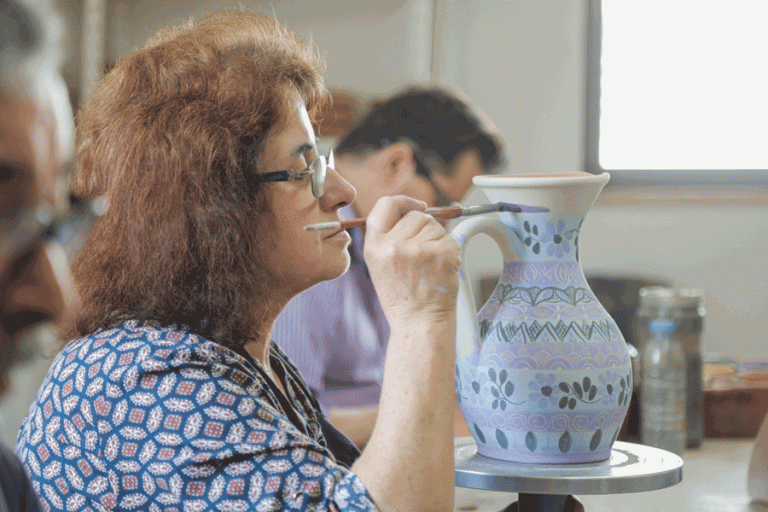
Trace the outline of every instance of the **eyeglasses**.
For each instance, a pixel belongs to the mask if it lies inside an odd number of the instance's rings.
[[[445,207],[454,206],[459,204],[451,199],[438,187],[433,178],[433,172],[419,148],[412,153],[417,167],[417,174],[422,176],[427,181],[434,191],[436,198],[436,206],[441,207]]]
[[[0,253],[5,261],[12,261],[24,254],[36,245],[54,240],[62,246],[69,260],[74,257],[97,218],[103,214],[105,206],[102,196],[91,200],[72,200],[70,210],[60,215],[55,215],[48,204],[41,204],[34,207],[22,208],[16,216],[4,215],[7,219],[13,218],[9,225],[0,227]]]
[[[308,175],[311,180],[312,194],[317,198],[321,198],[325,192],[325,185],[327,173],[327,169],[335,169],[335,165],[333,151],[331,150],[327,154],[316,157],[305,170],[297,172],[291,169],[280,171],[270,172],[256,175],[261,181],[268,182],[293,181],[303,179]]]

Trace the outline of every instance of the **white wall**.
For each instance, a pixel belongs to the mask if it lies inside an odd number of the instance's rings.
[[[314,42],[327,59],[327,82],[330,87],[353,90],[366,98],[385,94],[409,80],[428,77],[430,57],[415,50],[415,43],[425,31],[431,31],[431,1],[415,0],[378,0],[374,2],[363,2],[355,0],[322,1],[318,0],[177,0],[169,1],[147,0],[132,0],[115,4],[111,10],[109,31],[118,36],[110,38],[107,54],[114,59],[141,45],[160,29],[168,25],[181,23],[192,17],[198,18],[224,10],[243,6],[247,9],[273,16],[304,37]]]
[[[327,81],[330,87],[355,91],[365,99],[384,95],[408,81],[429,78],[433,1],[429,0],[378,0],[374,2],[363,2],[356,0],[271,0],[104,0],[107,17],[105,58],[112,61],[141,46],[160,29],[228,9],[244,8],[272,16],[314,43],[326,57],[328,66]],[[69,57],[64,70],[68,84],[79,94],[81,30],[83,0],[53,0],[69,27],[65,42]]]
[[[679,206],[643,205],[622,206],[598,204],[590,213],[584,224],[580,256],[586,270],[613,273],[631,272],[668,279],[676,285],[702,288],[705,293],[705,307],[707,314],[702,342],[704,351],[712,353],[734,354],[746,357],[765,357],[768,353],[768,268],[766,264],[766,242],[768,238],[768,205],[683,205]]]
[[[583,153],[584,43],[585,9],[584,0],[437,0],[435,40],[435,73],[440,79],[461,89],[495,121],[506,143],[509,163],[508,172],[564,172],[582,170]]]

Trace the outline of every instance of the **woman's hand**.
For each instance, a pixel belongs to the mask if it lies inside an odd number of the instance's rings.
[[[460,263],[459,245],[434,218],[424,213],[425,203],[404,196],[383,197],[376,204],[367,219],[364,256],[384,311],[391,320],[423,319],[426,314],[454,314],[458,287],[458,271]]]
[[[390,325],[390,334],[377,419],[369,442],[353,468],[383,511],[448,511],[453,509],[454,482],[453,465],[454,384],[456,305],[460,259],[458,244],[435,219],[424,213],[425,204],[403,196],[381,198],[368,215],[364,256],[380,301]]]

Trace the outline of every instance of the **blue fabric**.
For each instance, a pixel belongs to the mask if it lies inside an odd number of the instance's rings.
[[[378,509],[359,478],[337,461],[323,434],[322,417],[295,367],[274,343],[270,355],[272,367],[281,375],[293,413],[289,417],[259,363],[218,344],[180,329],[132,321],[69,343],[55,359],[20,432],[16,449],[45,505],[52,510],[298,510],[369,511]]]
[[[7,447],[0,443],[0,512],[37,512],[41,510],[36,496],[20,462],[14,454]]]

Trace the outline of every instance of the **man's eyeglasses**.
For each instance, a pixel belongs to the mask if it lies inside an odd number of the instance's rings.
[[[433,178],[433,172],[427,162],[420,149],[418,149],[413,152],[414,159],[417,167],[416,172],[428,181],[434,192],[436,197],[436,206],[443,207],[456,206],[458,203],[452,200],[438,187]]]
[[[104,202],[102,196],[91,200],[72,200],[70,210],[60,215],[55,215],[48,204],[42,204],[32,207],[22,208],[9,224],[0,228],[0,254],[4,260],[11,261],[22,255],[37,245],[54,240],[62,246],[70,261],[81,246],[88,232],[98,218],[104,212]]]
[[[312,160],[309,166],[302,171],[295,171],[291,169],[260,174],[256,174],[257,178],[265,182],[270,182],[291,181],[303,179],[309,176],[311,181],[312,192],[315,198],[320,198],[324,195],[327,172],[328,169],[335,169],[335,163],[332,149],[328,154],[319,156]]]

